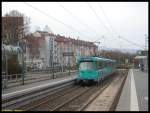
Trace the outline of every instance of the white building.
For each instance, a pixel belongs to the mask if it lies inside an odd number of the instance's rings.
[[[55,36],[47,32],[43,32],[41,31],[39,32],[39,31],[35,33],[38,34],[39,34],[41,38],[44,38],[44,40],[41,44],[40,49],[39,47],[40,55],[40,59],[42,59],[44,63],[44,64],[46,67],[50,67],[54,64],[52,63],[56,63],[57,61],[57,46],[55,40]]]
[[[38,50],[39,48],[39,58],[36,58],[33,60],[38,62],[36,63],[40,65],[38,66],[44,68],[48,67],[51,67],[53,63],[56,63],[57,61],[57,48],[55,40],[55,36],[47,32],[43,31],[35,31],[37,32],[33,33],[33,37],[39,39],[35,41],[37,41],[38,44],[39,42]],[[28,47],[26,50],[27,50],[26,53],[27,51],[26,55],[27,53],[27,62],[31,62],[32,61],[30,57],[31,56],[29,55],[33,53],[29,53]]]

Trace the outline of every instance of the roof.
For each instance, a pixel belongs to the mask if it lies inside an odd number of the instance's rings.
[[[83,46],[94,47],[98,47],[92,42],[91,42],[80,40],[73,39],[69,37],[70,38],[68,38],[64,36],[57,35],[55,39],[55,41],[60,42],[64,42],[65,43],[70,42],[74,44]]]
[[[83,46],[91,47],[98,48],[93,42],[91,42],[80,40],[76,39],[78,40],[68,37],[59,35],[59,34],[56,35],[52,33],[49,33],[45,31],[36,31],[33,36],[32,34],[25,38],[28,39],[29,38],[30,40],[30,37],[35,37],[35,38],[39,37],[40,38],[44,38],[46,36],[54,36],[55,37],[55,41],[58,42],[62,42],[66,44],[67,43],[71,42],[73,44]]]
[[[135,59],[146,59],[148,57],[146,56],[136,56]]]

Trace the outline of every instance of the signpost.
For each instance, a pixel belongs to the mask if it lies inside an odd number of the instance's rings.
[[[24,54],[26,51],[26,45],[25,40],[22,40],[19,44],[20,48],[21,46],[22,52],[22,81],[24,86],[24,82],[25,70],[25,64],[24,60],[25,60]]]
[[[74,52],[65,52],[64,51],[63,56],[74,56]]]

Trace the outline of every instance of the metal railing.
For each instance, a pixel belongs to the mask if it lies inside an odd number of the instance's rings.
[[[22,74],[16,74],[6,75],[4,72],[2,75],[2,88],[5,89],[9,87],[13,87],[18,85],[22,85],[30,83],[38,82],[40,81],[52,79],[52,73],[48,73],[47,75],[47,72],[44,76],[44,73],[34,73],[30,72],[32,73],[24,73],[24,75]],[[55,69],[55,71],[58,73],[55,73],[55,77],[53,78],[65,77],[63,76],[68,75],[67,73],[69,72],[60,72],[56,71],[59,69]],[[72,73],[75,73],[76,71],[77,70],[72,70],[71,74]],[[40,72],[40,70],[36,70],[36,71]],[[49,71],[51,70],[47,70],[45,71]]]

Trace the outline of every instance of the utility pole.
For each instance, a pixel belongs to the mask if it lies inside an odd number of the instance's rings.
[[[94,43],[98,43],[99,46],[100,44],[100,42],[92,42]],[[96,52],[95,50],[94,53],[96,57]],[[94,49],[96,50],[96,48]]]
[[[71,42],[69,38],[68,49],[70,53],[71,51],[71,43],[70,45]],[[70,56],[68,56],[69,60],[69,76],[70,74]]]
[[[53,39],[52,43],[53,41],[52,48],[52,61],[53,73],[53,80],[54,78],[54,60],[53,55],[54,57],[53,53],[54,55],[54,37]]]
[[[119,61],[120,67],[121,65],[121,43],[119,44],[120,48],[120,52]],[[120,36],[118,37],[121,42],[120,38],[122,37]]]
[[[48,51],[50,52],[49,59],[49,67],[51,67],[52,67],[52,79],[54,79],[54,64],[53,60],[54,60],[53,56],[54,52],[54,41],[53,37],[49,37],[49,47]],[[50,69],[51,69],[51,68],[50,68]]]
[[[6,60],[6,75],[8,75],[8,57],[6,52],[4,48],[5,53],[4,51],[5,55],[6,59],[5,57]]]
[[[25,60],[24,57],[24,46],[25,46],[23,42],[23,39],[22,39],[20,44],[22,51],[22,83],[24,86],[24,72],[25,68],[24,61]]]
[[[145,51],[147,49],[147,45],[148,39],[147,34],[145,34]]]

